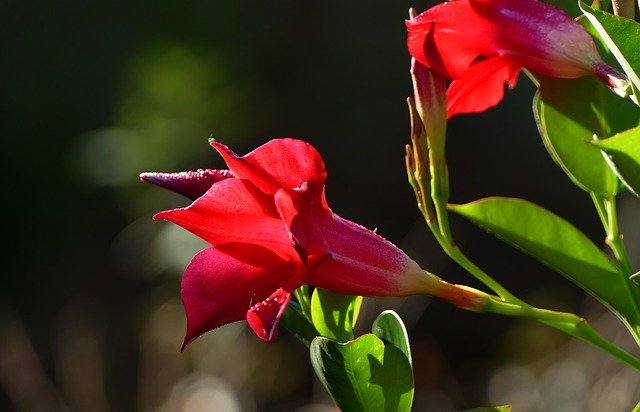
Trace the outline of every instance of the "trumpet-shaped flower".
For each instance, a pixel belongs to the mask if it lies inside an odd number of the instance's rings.
[[[422,64],[442,74],[452,81],[447,91],[447,117],[462,113],[480,112],[496,105],[503,98],[505,82],[510,88],[515,87],[521,67],[542,75],[563,78],[573,78],[589,75],[595,75],[612,88],[618,87],[625,77],[602,61],[598,53],[594,42],[584,28],[563,11],[551,5],[535,0],[453,0],[438,5],[406,21],[408,33],[408,48],[411,55]]]
[[[219,326],[245,318],[257,336],[269,342],[276,338],[278,321],[288,304],[295,289],[305,283],[346,294],[377,296],[404,296],[414,294],[438,294],[457,305],[473,310],[475,294],[445,282],[423,270],[397,247],[374,232],[336,215],[329,208],[325,199],[324,188],[327,174],[321,157],[310,144],[296,139],[274,139],[241,158],[221,143],[211,142],[227,163],[228,171],[210,170],[176,173],[142,173],[141,179],[185,195],[195,200],[187,207],[157,213],[153,218],[167,220],[179,225],[208,242],[212,246],[197,254],[188,266],[183,277],[181,293],[187,317],[186,345],[200,335]]]

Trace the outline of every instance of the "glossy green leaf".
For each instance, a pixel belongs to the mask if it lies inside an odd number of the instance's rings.
[[[576,79],[558,79],[539,76],[540,88],[534,99],[534,110],[539,130],[547,149],[556,163],[561,166],[575,184],[584,190],[601,195],[611,196],[618,193],[620,182],[598,149],[589,144],[595,134],[600,138],[606,137],[638,125],[640,117],[640,108],[624,100],[613,93],[593,78],[587,77]]]
[[[290,304],[286,309],[280,319],[280,325],[284,327],[308,347],[314,338],[320,335],[313,325],[300,311],[295,308],[293,304]]]
[[[373,323],[372,328],[372,332],[386,343],[394,345],[404,353],[410,363],[412,363],[412,359],[409,340],[405,326],[400,317],[394,310],[386,310],[379,315]]]
[[[579,1],[580,7],[598,32],[603,41],[607,44],[608,48],[612,52],[635,87],[636,91],[640,89],[640,49],[639,45],[640,33],[640,25],[632,20],[615,16],[609,13],[594,9]]]
[[[451,205],[450,210],[464,217],[498,237],[547,265],[566,277],[596,297],[609,307],[616,311],[634,326],[638,324],[638,316],[637,305],[626,278],[601,249],[596,246],[588,237],[570,223],[542,207],[521,199],[492,197],[461,205]]]
[[[599,148],[604,150],[609,157],[610,161],[614,170],[625,184],[636,196],[640,196],[640,126],[617,134],[607,139],[594,141],[592,143]]]
[[[354,338],[353,331],[363,299],[361,296],[356,296],[339,294],[320,288],[316,288],[313,293],[311,300],[311,318],[315,327],[322,336],[339,341],[344,342],[348,341]]]
[[[413,399],[413,376],[411,366],[402,351],[392,345],[385,345],[379,338],[372,334],[367,334],[345,344],[321,337],[314,339],[310,347],[311,362],[318,377],[342,411],[365,412],[410,412]]]
[[[468,409],[462,412],[511,412],[512,410],[512,406],[510,405],[502,405],[504,406],[490,407],[482,407],[470,409]]]

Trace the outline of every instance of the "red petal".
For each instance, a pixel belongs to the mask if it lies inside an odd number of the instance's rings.
[[[299,252],[307,265],[313,264],[329,252],[328,246],[321,228],[318,223],[321,215],[331,215],[331,211],[327,208],[322,188],[306,183],[299,189],[280,189],[274,197],[277,209],[289,233],[292,240],[297,247]]]
[[[408,33],[408,47],[411,54],[421,63],[440,72],[450,79],[460,77],[479,55],[489,55],[495,53],[496,27],[485,20],[476,13],[468,0],[457,0],[439,4],[410,20],[406,21]]]
[[[511,89],[515,86],[520,69],[505,58],[494,56],[473,64],[464,74],[464,76],[453,81],[447,91],[447,119],[456,114],[467,113],[476,113],[484,111],[498,104],[503,97],[505,82]]]
[[[290,261],[299,261],[299,257],[293,246],[286,229],[275,208],[272,196],[266,195],[258,190],[249,182],[244,182],[234,177],[217,183],[204,195],[187,207],[158,213],[153,218],[168,220],[181,226],[215,246],[226,244],[252,244],[271,251],[282,259]],[[245,262],[255,262],[254,248],[244,248],[231,245],[224,251]]]
[[[276,340],[278,333],[278,322],[290,300],[292,293],[280,288],[263,301],[251,307],[246,313],[246,318],[247,322],[257,336],[263,340],[270,342]]]
[[[442,73],[451,79],[462,77],[465,71],[477,57],[497,55],[507,57],[516,65],[546,75],[569,78],[582,76],[589,73],[593,64],[600,59],[593,41],[584,28],[563,11],[554,6],[535,0],[457,0],[442,3],[407,21],[409,52],[421,63]]]
[[[228,178],[233,177],[232,173],[228,170],[206,169],[200,169],[196,171],[190,171],[175,173],[142,173],[139,180],[151,183],[183,195],[193,200],[201,196],[215,183]]]
[[[326,179],[326,173],[323,161],[318,152],[309,143],[295,139],[286,138],[271,140],[243,157],[237,155],[221,143],[214,142],[210,144],[220,152],[229,168],[237,178],[249,180],[265,193],[274,194],[280,188],[296,188],[308,181],[316,181],[323,185]]]
[[[594,41],[584,28],[564,11],[552,5],[536,0],[471,0],[470,4],[479,17],[485,20],[487,26],[492,24],[495,34],[494,52],[508,57],[518,65],[538,73],[557,77],[570,78],[587,75],[593,63],[600,60]],[[470,35],[476,36],[476,32],[469,30]]]
[[[202,251],[195,256],[187,268],[183,277],[181,294],[187,317],[187,331],[183,346],[183,349],[193,340],[204,333],[220,326],[243,319],[246,313],[254,303],[262,301],[268,297],[271,292],[290,280],[292,269],[285,266],[275,269],[267,269],[246,264],[213,248],[209,248]]]

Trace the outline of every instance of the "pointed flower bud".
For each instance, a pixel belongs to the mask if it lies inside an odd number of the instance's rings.
[[[430,69],[412,57],[410,70],[413,86],[415,107],[424,128],[427,138],[429,142],[430,150],[435,150],[443,153],[446,134],[446,79],[439,73]]]
[[[373,296],[405,296],[415,294],[435,294],[466,308],[473,300],[468,291],[460,289],[423,270],[401,250],[374,232],[338,216],[329,209],[324,194],[324,187],[327,174],[321,157],[310,144],[296,139],[274,139],[244,156],[238,156],[223,144],[215,142],[210,143],[223,157],[229,167],[230,173],[205,172],[198,174],[142,174],[142,179],[191,196],[200,194],[190,206],[158,213],[153,218],[168,220],[183,227],[212,245],[195,256],[185,271],[181,293],[187,316],[187,332],[184,345],[206,332],[222,325],[245,319],[257,336],[268,341],[276,339],[278,322],[297,287],[307,284],[346,294]]]
[[[604,63],[598,54],[595,43],[584,28],[563,11],[551,5],[535,0],[452,0],[438,5],[406,21],[408,33],[408,48],[411,55],[424,65],[441,73],[452,81],[447,91],[447,115],[450,119],[454,114],[480,112],[496,105],[503,98],[505,82],[511,88],[515,87],[521,67],[542,75],[563,78],[573,78],[589,75],[595,75],[611,87],[625,80],[625,76]]]

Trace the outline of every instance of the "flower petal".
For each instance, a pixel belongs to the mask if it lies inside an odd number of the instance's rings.
[[[244,319],[246,313],[255,302],[260,302],[266,299],[272,291],[277,289],[283,284],[290,281],[292,274],[287,266],[282,266],[276,269],[252,266],[237,260],[232,257],[213,248],[208,248],[197,254],[192,260],[186,270],[182,280],[181,294],[187,317],[187,330],[184,342],[183,349],[193,340],[204,333],[223,325]]]
[[[253,186],[251,182],[243,181],[236,178],[229,178],[214,184],[205,195],[201,196],[188,207],[158,213],[153,218],[168,220],[179,225],[215,246],[227,244],[246,244],[257,245],[264,249],[268,249],[285,261],[299,261],[299,257],[289,237],[286,229],[275,208],[272,196],[266,195]],[[230,247],[224,251],[233,254],[235,258],[248,262],[255,262],[252,248]]]
[[[278,322],[290,301],[292,291],[288,292],[280,288],[263,301],[253,306],[247,311],[246,316],[247,322],[257,336],[261,339],[270,342],[274,341],[277,337],[278,333]]]
[[[229,170],[207,169],[200,169],[196,171],[189,171],[174,173],[160,173],[154,172],[142,173],[139,180],[151,183],[164,188],[175,192],[194,200],[203,195],[215,183],[233,176]]]
[[[262,192],[274,195],[279,188],[297,188],[307,181],[316,181],[323,185],[326,179],[326,172],[323,160],[313,146],[306,142],[297,139],[286,138],[271,140],[244,156],[240,157],[223,144],[216,142],[210,143],[223,157],[229,168],[237,178],[251,180]]]
[[[411,55],[423,64],[444,74],[451,79],[459,78],[477,57],[488,57],[494,55],[507,57],[515,64],[541,74],[566,78],[580,77],[589,74],[594,63],[600,60],[595,44],[584,28],[559,8],[536,0],[454,0],[437,5],[406,22],[408,33],[408,47]]]
[[[274,196],[276,207],[289,233],[291,239],[307,265],[312,265],[330,251],[319,223],[321,215],[331,215],[331,211],[327,207],[322,188],[318,187],[312,183],[311,185],[305,182],[300,189],[280,189]]]
[[[484,19],[487,30],[493,31],[494,53],[508,57],[520,66],[541,74],[564,78],[574,78],[589,74],[593,63],[600,60],[594,41],[584,28],[565,12],[557,7],[537,0],[468,0],[474,13],[480,18]],[[476,36],[475,31],[469,31],[469,35]]]
[[[457,0],[439,4],[431,8],[412,19],[406,21],[408,36],[407,42],[410,54],[423,64],[443,74],[450,79],[460,77],[479,55],[489,55],[495,53],[495,27],[491,25],[474,11],[468,0]]]
[[[510,88],[514,88],[520,71],[519,67],[513,65],[510,60],[502,57],[494,56],[475,63],[465,72],[464,76],[453,81],[447,90],[447,119],[454,115],[464,113],[479,113],[497,105],[504,96],[504,86],[506,82]]]

